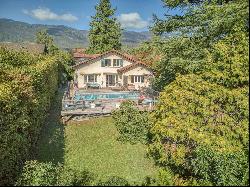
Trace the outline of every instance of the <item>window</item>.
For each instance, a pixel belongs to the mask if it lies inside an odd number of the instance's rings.
[[[85,83],[92,82],[97,82],[97,75],[95,74],[87,74],[89,75],[84,75],[84,81]]]
[[[123,65],[123,60],[121,59],[113,59],[113,67],[122,67]]]
[[[106,77],[106,85],[107,87],[111,86],[115,86],[118,81],[118,75],[112,74],[107,74]]]
[[[111,66],[111,59],[102,59],[101,62],[101,67],[107,67]]]
[[[138,75],[132,75],[131,78],[131,83],[143,83],[144,81],[144,76]]]

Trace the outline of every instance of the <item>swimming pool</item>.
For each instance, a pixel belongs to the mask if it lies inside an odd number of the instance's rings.
[[[133,92],[115,92],[111,93],[76,93],[74,97],[75,100],[90,100],[105,99],[133,99],[131,100],[138,99],[139,97],[139,93]]]

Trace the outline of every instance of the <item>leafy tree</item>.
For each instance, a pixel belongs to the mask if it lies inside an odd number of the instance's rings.
[[[109,0],[100,0],[100,4],[95,7],[96,11],[96,15],[92,17],[92,21],[90,22],[89,41],[89,45],[88,52],[91,53],[100,53],[113,49],[119,50],[121,48],[121,44],[120,40],[121,38],[121,31],[120,24],[117,22],[116,18],[112,17],[116,10],[111,8],[111,4]]]
[[[178,32],[179,34],[167,40],[168,45],[161,45],[165,55],[157,65],[158,76],[155,83],[162,90],[157,108],[152,115],[153,124],[150,131],[153,136],[149,149],[156,162],[165,168],[170,168],[174,175],[181,179],[187,180],[184,185],[199,185],[203,184],[218,185],[248,185],[249,163],[249,118],[248,98],[249,94],[249,57],[248,2],[244,0],[234,1],[191,1],[175,1],[165,0],[166,5],[172,8],[185,8],[184,14],[180,16],[171,16],[164,20],[155,19],[155,24],[152,30],[156,33],[161,34],[165,32]]]
[[[74,71],[71,66],[74,65],[74,62],[72,54],[69,53],[61,50],[58,50],[54,55],[58,61],[59,62],[59,71],[63,73],[59,74],[59,83],[63,85],[69,80],[72,80],[73,78]]]
[[[44,44],[45,46],[45,50],[44,52],[46,53],[53,54],[58,51],[58,48],[54,45],[53,40],[53,38],[48,34],[46,30],[42,30],[36,33],[36,42],[40,44]]]
[[[157,62],[160,61],[163,55],[161,46],[162,47],[164,44],[166,42],[159,37],[155,36],[149,41],[144,42],[142,43],[138,46],[134,48],[122,49],[126,52],[132,55],[137,59],[143,62],[152,67],[154,67]]]
[[[131,101],[125,101],[127,102],[123,102],[118,110],[113,111],[112,116],[115,121],[116,128],[117,128],[120,134],[119,140],[120,139],[123,141],[127,141],[131,143],[141,142],[142,143],[146,143],[148,139],[148,132],[150,124],[148,118],[148,113],[146,112],[141,112],[135,107],[133,102]]]
[[[161,45],[163,56],[161,61],[155,65],[155,70],[158,75],[155,81],[155,87],[157,90],[161,90],[168,84],[174,80],[177,73],[183,74],[193,73],[198,74],[205,71],[208,66],[204,66],[206,63],[205,59],[214,44],[222,39],[227,35],[236,33],[240,30],[242,32],[248,32],[248,28],[249,20],[248,15],[249,11],[248,8],[249,6],[248,1],[244,0],[234,1],[192,1],[191,4],[187,1],[172,1],[164,0],[164,3],[171,8],[181,8],[185,10],[183,15],[167,16],[165,20],[154,17],[154,25],[151,29],[155,34],[160,35],[167,33],[172,33],[172,36],[165,41],[165,45]],[[193,6],[192,4],[199,2]]]
[[[63,83],[63,84],[68,80],[72,79],[73,77],[73,71],[71,67],[74,63],[74,61],[72,56],[70,53],[60,50],[54,45],[53,38],[48,34],[46,30],[42,30],[38,32],[37,31],[36,37],[37,43],[44,44],[45,46],[45,50],[44,52],[51,55],[54,55],[59,62],[60,66],[59,67],[61,71],[63,73],[59,75],[59,83]]]
[[[157,163],[171,168],[174,173],[184,177],[196,177],[199,179],[212,181],[214,185],[227,185],[233,182],[236,185],[245,185],[247,181],[248,161],[248,117],[249,113],[248,108],[248,88],[238,89],[232,91],[212,83],[209,83],[194,75],[179,76],[177,80],[170,84],[162,93],[158,107],[152,117],[154,125],[150,132],[154,135],[152,143],[150,146],[151,153]],[[206,151],[200,152],[200,149],[204,150],[206,147]],[[212,174],[216,171],[216,176]]]

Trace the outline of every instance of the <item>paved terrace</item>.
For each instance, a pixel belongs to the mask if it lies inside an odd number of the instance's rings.
[[[125,99],[121,98],[113,99],[106,99],[84,100],[77,100],[71,99],[75,97],[69,97],[70,94],[67,94],[65,91],[64,98],[62,101],[62,108],[61,115],[63,119],[64,122],[70,120],[68,119],[73,119],[80,120],[87,117],[91,117],[106,116],[110,115],[112,111],[118,108],[123,101],[130,100],[134,101],[135,105],[139,110],[144,111],[149,111],[154,109],[155,102],[155,98],[153,97],[149,98],[149,97],[144,100],[143,102],[139,102],[139,98],[135,99]],[[89,89],[87,90],[80,90],[75,93],[85,94],[88,93],[94,94],[103,93],[127,93],[129,92],[119,91],[121,92],[104,89]]]

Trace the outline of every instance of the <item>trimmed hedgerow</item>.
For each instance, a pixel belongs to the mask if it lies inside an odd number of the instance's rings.
[[[23,52],[14,52],[1,48],[0,51],[0,169],[0,185],[8,185],[13,183],[25,160],[29,158],[31,148],[36,142],[42,125],[45,119],[47,110],[50,106],[51,100],[58,87],[60,75],[61,74],[59,66],[61,62],[54,56],[50,56],[40,55],[36,56]]]

